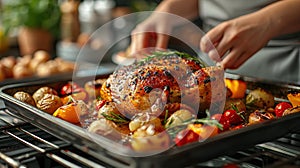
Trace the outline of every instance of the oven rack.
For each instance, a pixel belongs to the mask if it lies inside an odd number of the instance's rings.
[[[101,160],[97,157],[92,156],[83,151],[83,150],[67,141],[53,135],[23,120],[7,109],[1,109],[0,112],[0,167],[37,167],[37,168],[41,167],[45,168],[50,167],[75,167],[122,167],[122,163],[119,164],[113,163],[108,160]],[[256,145],[252,147],[216,158],[203,163],[187,166],[192,168],[195,167],[201,168],[214,167],[228,167],[232,168],[237,167],[253,168],[266,167],[270,168],[281,167],[300,167],[300,132],[294,132],[288,134],[285,136],[274,141]]]

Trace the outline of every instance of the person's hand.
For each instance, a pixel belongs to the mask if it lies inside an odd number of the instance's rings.
[[[203,52],[208,53],[209,57],[213,60],[219,62],[223,68],[236,69],[241,65],[254,54],[263,47],[264,47],[271,38],[270,29],[271,31],[270,23],[267,18],[254,13],[252,14],[246,15],[235,19],[224,22],[217,26],[211,30],[202,38],[200,43],[200,47]],[[216,49],[215,51],[214,46]]]
[[[157,7],[154,12],[146,20],[141,23],[132,31],[131,44],[130,48],[131,50],[131,55],[138,52],[145,48],[150,48],[148,47],[159,49],[163,49],[167,48],[170,33],[174,27],[185,23],[186,21],[178,17],[182,17],[186,19],[192,20],[198,17],[198,0],[189,0],[189,4],[184,0],[170,0],[166,1],[162,1]]]
[[[151,15],[151,16],[141,23],[132,31],[131,36],[131,43],[130,47],[131,51],[131,54],[134,54],[146,48],[150,48],[163,49],[167,48],[169,38],[168,34],[170,33],[171,29],[171,25],[170,21],[167,20],[167,18],[162,18],[167,14],[165,14],[156,13]]]

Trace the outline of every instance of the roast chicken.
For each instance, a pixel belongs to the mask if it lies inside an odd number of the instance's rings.
[[[153,53],[146,58],[128,66],[121,67],[112,74],[102,86],[100,92],[103,99],[109,102],[114,102],[119,111],[125,116],[130,118],[139,113],[149,113],[161,115],[167,105],[176,103],[184,107],[189,106],[189,109],[192,109],[197,112],[210,108],[215,109],[221,105],[226,93],[226,88],[224,82],[224,74],[222,68],[215,66],[208,67],[205,63],[200,60],[185,53],[174,51],[158,51]]]

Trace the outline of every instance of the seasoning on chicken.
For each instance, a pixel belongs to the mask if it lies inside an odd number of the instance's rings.
[[[198,59],[190,56],[186,54],[175,51],[168,52],[155,52],[153,53],[145,59],[129,66],[124,66],[111,75],[101,89],[101,97],[106,100],[115,102],[118,109],[121,113],[130,118],[137,113],[153,111],[152,108],[157,106],[160,113],[164,110],[164,106],[169,103],[178,103],[187,104],[197,111],[202,111],[211,107],[212,106],[221,106],[226,95],[226,90],[224,82],[223,70],[219,67],[208,67]]]

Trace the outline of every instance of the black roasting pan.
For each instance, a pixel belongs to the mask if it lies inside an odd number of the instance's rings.
[[[100,136],[96,135],[99,139],[100,143],[95,143],[85,129],[62,120],[15,99],[12,95],[16,92],[22,90],[32,93],[38,88],[42,86],[50,86],[54,88],[58,88],[73,78],[68,77],[56,79],[49,79],[46,81],[36,81],[16,84],[12,84],[4,86],[0,89],[0,97],[5,103],[6,108],[11,112],[25,120],[45,130],[54,135],[64,139],[72,143],[77,147],[103,161],[109,163],[115,167],[181,167],[191,165],[214,158],[218,156],[237,151],[253,145],[276,139],[290,132],[300,130],[300,113],[293,114],[274,120],[269,121],[232,131],[225,132],[201,142],[191,143],[181,147],[174,147],[164,152],[149,156],[137,157],[131,157],[128,150],[124,148],[120,145]],[[274,94],[277,101],[285,101],[287,93],[291,91],[300,91],[300,86],[293,84],[281,83],[270,81],[259,80],[259,79],[231,74],[224,74],[228,78],[240,79],[246,81],[249,89],[253,89],[257,87],[265,88]],[[79,77],[82,83],[93,79],[93,77]],[[107,76],[99,76],[96,78],[104,78]]]

